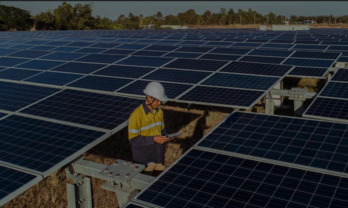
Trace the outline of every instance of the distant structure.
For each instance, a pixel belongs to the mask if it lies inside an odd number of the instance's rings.
[[[306,20],[305,19],[304,24],[316,24],[316,21],[312,20]]]
[[[268,30],[277,31],[291,31],[306,30],[310,30],[309,25],[273,25],[269,26],[265,25],[260,25],[259,28],[262,31]]]
[[[162,25],[159,27],[164,28],[179,29],[188,29],[188,26],[174,25]]]

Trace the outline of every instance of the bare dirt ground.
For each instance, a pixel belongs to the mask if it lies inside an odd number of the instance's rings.
[[[201,138],[209,132],[227,116],[233,110],[226,108],[194,106],[188,109],[187,105],[172,103],[168,103],[168,105],[162,107],[165,117],[165,122],[167,126],[168,132],[175,132],[179,130],[184,131],[178,138],[166,144],[165,159],[165,166],[168,167],[174,162],[186,151]],[[67,208],[67,200],[66,183],[71,181],[67,179],[64,169],[60,169],[42,181],[4,205],[2,208],[45,208],[49,207],[62,208]],[[104,164],[109,164],[117,158],[120,159],[131,161],[131,152],[130,145],[128,141],[127,129],[125,128],[84,154],[85,159]],[[95,208],[101,208],[118,207],[117,199],[115,193],[101,189],[101,185],[106,182],[92,177],[93,195],[93,204]]]

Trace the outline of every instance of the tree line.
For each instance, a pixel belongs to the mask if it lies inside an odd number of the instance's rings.
[[[169,15],[165,16],[159,11],[155,14],[150,16],[136,15],[130,13],[127,15],[121,14],[115,21],[105,17],[103,18],[97,15],[96,17],[92,16],[92,5],[78,3],[73,6],[68,3],[64,2],[53,10],[51,9],[34,16],[31,16],[29,12],[15,7],[0,5],[0,31],[17,30],[81,30],[104,29],[140,29],[147,25],[151,25],[155,28],[160,28],[161,25],[208,25],[227,26],[243,24],[282,24],[285,20],[290,21],[290,24],[298,23],[302,23],[307,20],[315,21],[316,24],[333,24],[348,23],[348,15],[340,16],[297,16],[293,15],[287,18],[283,15],[278,15],[272,12],[265,15],[251,9],[245,11],[241,9],[236,10],[221,8],[220,11],[215,13],[208,10],[201,14],[197,14],[194,9],[190,9],[185,12],[179,13],[176,15]]]

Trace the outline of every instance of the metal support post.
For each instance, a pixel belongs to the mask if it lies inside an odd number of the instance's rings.
[[[274,105],[273,101],[272,96],[269,92],[266,96],[265,105],[265,114],[269,115],[273,115],[274,113]]]
[[[303,112],[303,103],[306,99],[305,95],[308,91],[306,89],[296,88],[292,88],[289,92],[289,100],[294,100],[294,112],[295,116],[302,116]]]
[[[67,190],[68,204],[68,208],[91,208],[93,207],[92,202],[92,196],[91,181],[89,177],[86,177],[82,179],[80,183],[76,183],[72,184],[67,183]]]

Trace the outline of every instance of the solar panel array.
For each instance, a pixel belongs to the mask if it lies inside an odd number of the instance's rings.
[[[175,101],[246,109],[251,107],[286,76],[323,78],[336,61],[345,61],[348,56],[348,42],[345,34],[335,30],[303,32],[262,32],[247,30],[193,30],[181,31],[66,31],[4,32],[0,34],[0,124],[1,130],[0,153],[0,206],[27,189],[57,169],[62,167],[115,132],[124,127],[131,111],[143,101],[134,98],[144,98],[142,91],[150,81],[159,81],[163,84],[170,99]],[[196,176],[175,172],[178,181],[189,178],[195,183],[183,184],[182,193],[177,192],[179,200],[165,200],[142,195],[148,202],[163,206],[201,206],[203,201],[206,206],[237,206],[241,201],[241,193],[251,191],[233,185],[223,186],[219,192],[209,191],[190,198],[184,198],[196,187]],[[320,118],[333,117],[343,120],[347,118],[344,72],[339,71],[306,112]],[[234,155],[226,156],[226,151],[221,146],[224,142],[214,140],[213,144],[208,145],[210,140],[206,138],[199,144],[208,144],[204,147],[197,147],[180,160],[178,164],[195,154],[199,160],[206,160],[209,168],[220,162],[217,158],[224,157],[237,172],[246,169],[252,172],[263,172],[257,168],[267,163],[260,162],[252,168],[253,161],[246,157],[242,162]],[[300,198],[275,200],[264,196],[261,180],[249,178],[244,183],[260,183],[253,197],[248,201],[242,203],[251,206],[256,206],[284,204],[284,200],[291,206],[300,205]],[[329,197],[330,202],[319,192],[307,189],[313,200],[306,202],[314,206],[321,204],[339,205],[345,200],[341,195]],[[268,160],[277,160],[287,163],[291,160],[294,146],[285,150],[280,145],[262,157]],[[341,152],[335,152],[325,149],[317,153],[335,155],[324,170],[335,171],[343,169]],[[251,150],[258,158],[266,148],[251,148],[258,142],[267,142],[254,140],[235,150],[238,155]],[[299,159],[292,161],[295,166],[298,160],[317,169],[317,163],[325,164],[321,159],[315,158],[308,164],[308,154],[314,154],[309,145]],[[172,183],[167,180],[168,190],[152,190],[166,199],[171,190],[176,190]],[[295,197],[304,190],[283,184],[280,188],[289,189]],[[315,181],[327,185],[334,186],[336,191],[346,188],[345,184],[328,184],[324,181]],[[214,149],[216,156],[206,158],[206,151],[198,148]],[[213,178],[204,181],[212,188],[220,183]],[[226,192],[234,193],[236,188],[237,202],[233,197],[226,200]],[[315,142],[333,145],[328,138]],[[188,172],[197,167],[185,163]],[[279,164],[273,164],[273,169],[284,168]],[[318,104],[326,107],[322,113]],[[328,110],[331,105],[338,106],[333,110]],[[288,176],[283,180],[292,180],[292,175]],[[201,172],[206,172],[205,167],[199,167]],[[295,139],[295,143],[301,143],[301,139]],[[293,171],[290,166],[287,171]],[[321,177],[327,177],[325,172]]]
[[[347,132],[348,124],[320,121],[308,119],[266,115],[251,113],[235,112],[200,141],[150,185],[131,201],[136,205],[128,205],[138,207],[254,207],[346,207],[348,203],[347,196],[348,187],[347,146],[348,137]]]

